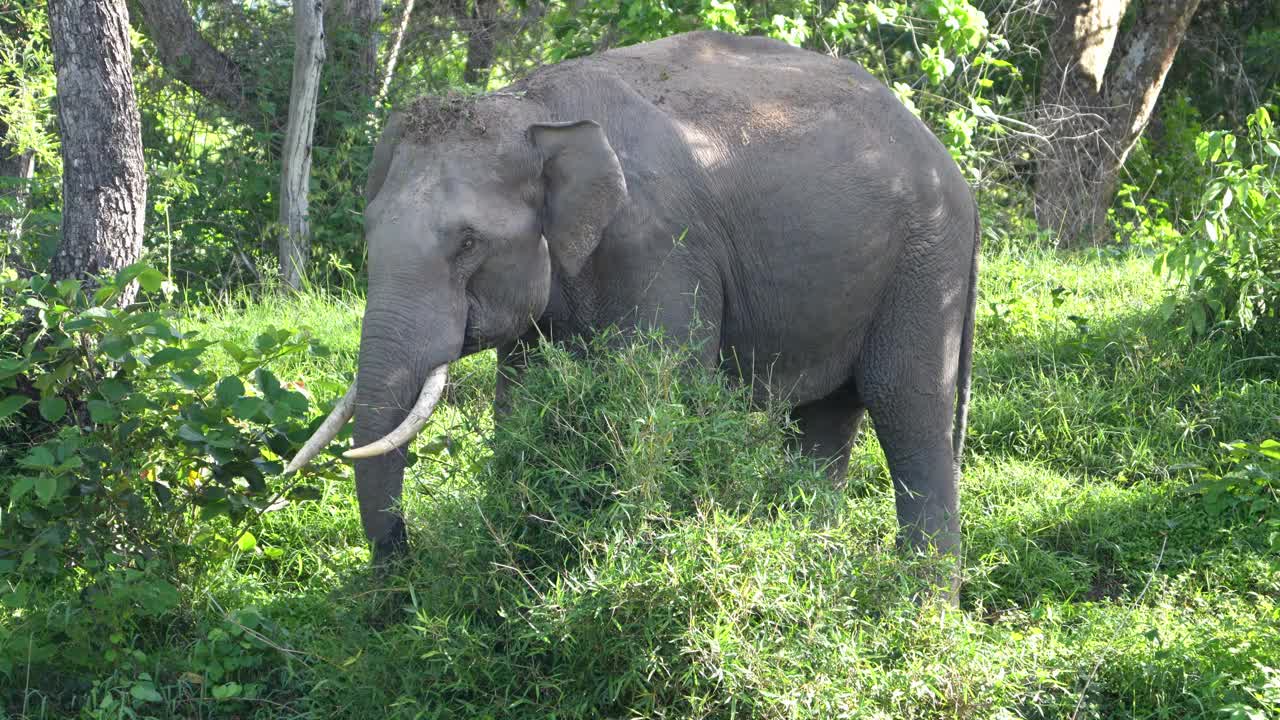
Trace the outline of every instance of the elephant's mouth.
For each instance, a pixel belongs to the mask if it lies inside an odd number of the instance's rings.
[[[468,310],[464,328],[463,343],[461,349],[460,358],[480,351],[488,348],[485,342],[486,338],[481,330],[475,325],[474,320],[475,313],[472,310],[472,303],[468,301]]]

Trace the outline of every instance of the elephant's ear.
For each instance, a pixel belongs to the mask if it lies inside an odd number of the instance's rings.
[[[529,127],[529,137],[541,155],[545,194],[543,234],[562,271],[571,277],[577,275],[600,241],[604,230],[626,198],[627,190],[622,168],[600,125],[592,121],[585,120],[576,122],[535,124]]]
[[[373,201],[383,184],[390,167],[393,157],[393,152],[403,132],[404,124],[404,115],[400,112],[395,112],[390,116],[376,145],[368,171],[368,175],[365,188],[365,200],[367,204]]]

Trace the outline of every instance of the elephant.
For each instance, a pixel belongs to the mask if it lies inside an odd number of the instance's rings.
[[[391,115],[376,147],[367,180],[365,222],[369,283],[356,380],[287,468],[291,473],[316,456],[354,414],[355,478],[362,521],[376,560],[400,554],[408,542],[399,504],[405,466],[403,448],[426,423],[445,386],[449,363],[470,354],[496,348],[499,368],[495,399],[501,408],[530,340],[545,336],[560,343],[611,328],[659,328],[695,348],[692,359],[788,404],[801,450],[841,479],[864,412],[872,415],[894,486],[900,545],[919,552],[959,555],[958,481],[969,401],[980,221],[973,192],[946,148],[894,94],[859,65],[766,38],[699,30],[546,66],[498,92],[417,99]]]

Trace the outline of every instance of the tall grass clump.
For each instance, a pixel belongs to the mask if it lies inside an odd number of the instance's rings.
[[[574,350],[541,345],[515,389],[511,412],[494,431],[492,457],[476,478],[476,492],[449,503],[438,499],[411,524],[416,555],[392,586],[407,589],[408,632],[383,631],[378,649],[318,686],[316,702],[376,705],[382,697],[401,696],[405,717],[838,717],[890,711],[896,717],[979,716],[1008,691],[1009,674],[978,672],[972,666],[986,663],[961,614],[917,600],[932,569],[896,554],[894,513],[887,492],[850,501],[813,463],[791,452],[791,430],[782,407],[753,405],[749,389],[731,387],[714,371],[693,367],[681,353],[649,338],[628,342],[612,336]],[[920,685],[914,696],[901,695],[908,682]]]

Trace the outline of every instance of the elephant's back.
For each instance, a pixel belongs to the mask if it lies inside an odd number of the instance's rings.
[[[665,156],[674,144],[688,149],[691,164],[733,183],[741,173],[754,173],[776,164],[781,157],[812,158],[821,166],[861,167],[861,174],[888,177],[934,170],[950,174],[955,168],[949,154],[925,125],[906,108],[886,86],[856,63],[795,47],[777,40],[702,30],[612,50],[538,70],[520,85],[540,89],[566,120],[584,118],[599,120],[618,148],[652,153],[657,145]]]
[[[615,75],[665,114],[682,123],[712,131],[734,131],[736,138],[725,137],[728,143],[762,141],[802,135],[834,113],[864,132],[884,132],[906,123],[919,124],[883,84],[853,62],[794,47],[770,38],[738,36],[714,31],[698,31],[616,49],[585,59],[586,65]]]

